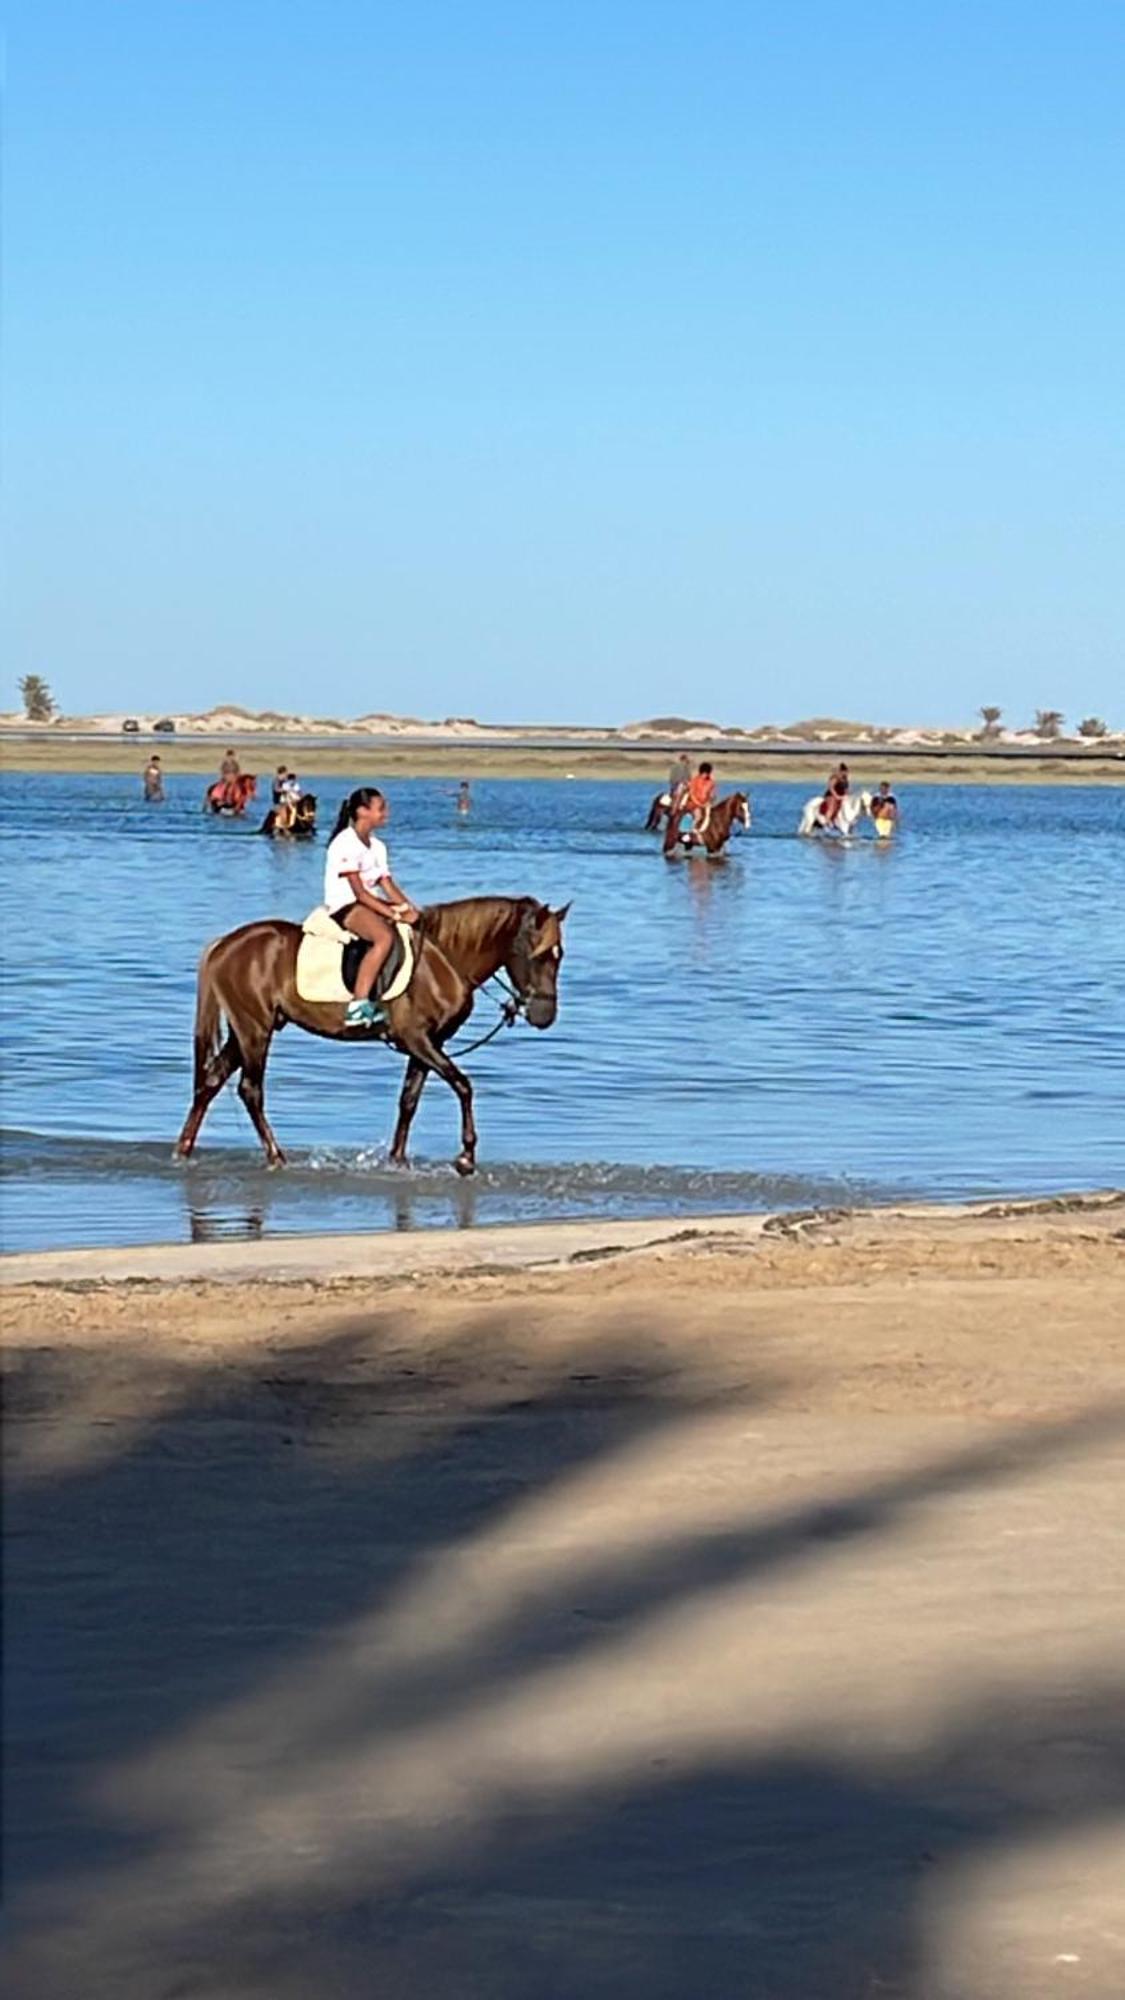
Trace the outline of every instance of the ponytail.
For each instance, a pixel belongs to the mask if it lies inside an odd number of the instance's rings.
[[[382,797],[381,791],[373,787],[360,787],[353,791],[341,804],[335,825],[330,836],[330,841],[354,822],[355,816],[361,808],[371,805]]]

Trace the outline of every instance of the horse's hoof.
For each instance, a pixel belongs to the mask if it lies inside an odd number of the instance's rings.
[[[462,1152],[454,1161],[455,1170],[463,1178],[471,1177],[475,1172],[475,1160],[470,1154]]]

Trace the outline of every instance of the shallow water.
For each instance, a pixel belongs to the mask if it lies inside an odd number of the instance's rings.
[[[266,1173],[242,1108],[229,1090],[213,1107],[194,1164],[174,1168],[168,1153],[187,1106],[196,958],[208,937],[256,915],[300,917],[319,899],[324,845],[289,849],[200,814],[201,779],[173,777],[164,806],[144,806],[137,781],[116,777],[6,775],[0,793],[5,938],[2,1228],[5,1248],[483,1222],[562,1215],[696,1213],[908,1195],[947,1199],[1119,1184],[1125,1170],[1125,789],[909,786],[902,795],[904,827],[893,845],[805,843],[792,836],[808,785],[757,786],[754,829],[720,862],[665,863],[642,827],[650,787],[643,782],[480,782],[469,821],[458,820],[448,781],[396,782],[390,842],[396,872],[419,900],[485,891],[574,900],[558,1024],[542,1036],[521,1025],[468,1060],[478,1091],[482,1173],[466,1186],[452,1174],[457,1107],[441,1085],[429,1085],[415,1129],[420,1168],[407,1177],[384,1165],[402,1064],[382,1049],[345,1051],[290,1030],[276,1042],[269,1077],[270,1115],[295,1164],[287,1173]],[[321,782],[323,819],[347,786]],[[482,1002],[473,1032],[493,1019]]]

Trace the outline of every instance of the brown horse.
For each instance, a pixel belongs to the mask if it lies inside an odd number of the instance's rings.
[[[175,1153],[182,1158],[191,1154],[210,1103],[234,1073],[241,1072],[238,1090],[272,1167],[284,1163],[284,1156],[264,1114],[264,1074],[273,1035],[288,1022],[319,1036],[351,1042],[385,1041],[408,1059],[390,1158],[405,1166],[409,1131],[426,1078],[437,1074],[455,1093],[461,1105],[461,1151],[454,1164],[462,1175],[474,1172],[477,1143],[471,1082],[445,1052],[445,1043],[469,1018],[477,989],[503,970],[530,1025],[546,1030],[556,1018],[558,973],[563,955],[563,925],[570,905],[554,911],[532,898],[475,897],[428,907],[421,912],[415,931],[416,965],[408,991],[387,1005],[384,1021],[373,1028],[345,1029],[343,1004],[305,1002],[297,993],[296,972],[301,926],[282,920],[258,920],[219,938],[206,949],[200,962],[194,1041],[194,1095]]]
[[[713,805],[704,833],[698,834],[693,830],[683,833],[681,817],[670,814],[664,837],[663,852],[666,857],[672,857],[679,846],[689,849],[701,848],[710,856],[720,853],[730,838],[735,825],[740,824],[748,830],[751,823],[751,808],[747,796],[741,792],[735,792]]]
[[[229,779],[219,779],[210,785],[204,795],[203,810],[216,814],[243,816],[248,802],[256,795],[257,781],[255,774],[241,773]]]

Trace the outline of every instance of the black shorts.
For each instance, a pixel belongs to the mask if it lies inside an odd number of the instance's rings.
[[[352,900],[334,911],[330,912],[332,919],[338,924],[343,926],[346,919],[354,909],[358,906],[356,901]]]

